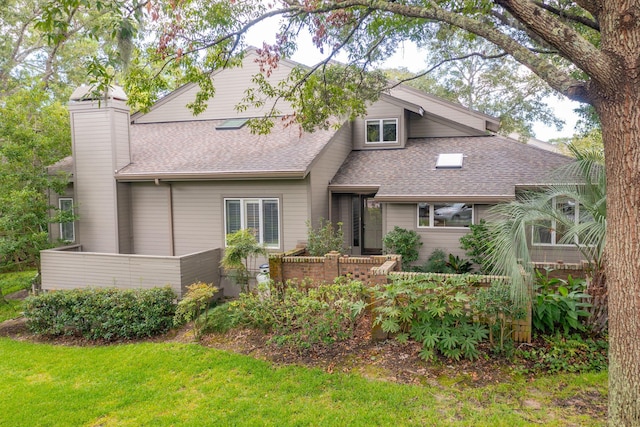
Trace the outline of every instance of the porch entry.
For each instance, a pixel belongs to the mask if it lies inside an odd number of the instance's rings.
[[[361,247],[361,253],[364,255],[373,255],[382,254],[382,208],[381,203],[374,200],[372,195],[362,195],[354,197],[359,197],[360,201],[361,214],[360,223],[360,235],[362,236]],[[354,219],[357,217],[354,214]]]

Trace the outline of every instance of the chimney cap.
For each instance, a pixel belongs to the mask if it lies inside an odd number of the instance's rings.
[[[68,100],[75,102],[100,100],[109,99],[124,101],[127,101],[128,98],[122,87],[118,86],[110,86],[106,96],[96,93],[96,85],[85,85],[83,84],[75,89]]]

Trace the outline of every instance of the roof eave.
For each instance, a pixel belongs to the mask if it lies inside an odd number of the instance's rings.
[[[115,179],[120,182],[149,181],[161,180],[164,181],[200,181],[223,180],[244,180],[267,179],[304,179],[308,172],[297,170],[283,171],[244,171],[222,172],[166,172],[130,173],[122,173],[116,174]]]
[[[375,195],[374,200],[381,202],[410,203],[427,202],[456,202],[485,203],[498,203],[511,201],[515,199],[515,194],[492,194],[484,195],[474,194],[466,195],[457,194],[453,195]]]

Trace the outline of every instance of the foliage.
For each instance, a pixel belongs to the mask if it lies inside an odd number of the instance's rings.
[[[466,255],[470,258],[472,262],[480,266],[480,272],[483,274],[492,274],[494,267],[489,256],[492,250],[492,241],[490,229],[485,219],[481,219],[479,223],[469,225],[470,232],[460,238],[461,248],[466,251]]]
[[[478,357],[477,345],[488,335],[484,326],[474,322],[466,307],[470,300],[468,277],[458,277],[443,279],[435,279],[427,277],[420,277],[408,279],[396,278],[389,284],[374,289],[375,305],[374,310],[374,325],[380,325],[383,331],[397,334],[397,339],[404,341],[410,337],[424,345],[419,357],[431,361],[438,352],[448,358],[458,360],[462,357],[473,360]]]
[[[511,296],[509,284],[502,281],[493,281],[489,287],[478,289],[474,296],[472,304],[473,309],[489,326],[489,339],[491,344],[494,345],[494,337],[496,333],[499,339],[497,347],[500,352],[505,351],[505,343],[510,337],[512,333],[511,322],[525,317],[526,313],[523,307],[514,302]]]
[[[225,333],[237,325],[239,321],[238,317],[234,315],[234,311],[229,303],[224,303],[211,308],[207,313],[205,322],[202,326],[201,333]]]
[[[384,236],[383,241],[384,253],[389,254],[398,254],[402,256],[402,261],[403,265],[408,266],[419,258],[419,249],[423,244],[420,240],[420,236],[416,231],[404,229],[394,225],[394,229],[389,232]]]
[[[567,336],[571,333],[585,331],[586,327],[581,318],[587,318],[590,314],[586,309],[591,305],[587,300],[591,297],[585,293],[586,285],[584,279],[573,279],[570,275],[566,280],[550,277],[536,270],[535,296],[533,301],[532,320],[534,329],[544,333],[563,333]]]
[[[46,167],[69,154],[71,149],[68,113],[60,103],[50,101],[44,91],[37,89],[22,89],[9,96],[0,99],[0,269],[34,264],[39,256],[39,251],[49,247],[48,234],[49,211],[48,192],[61,192],[67,177],[49,176]]]
[[[28,270],[26,271],[0,273],[0,295],[2,294],[6,295],[25,289],[31,289],[33,281],[37,279],[38,272],[35,270]]]
[[[592,267],[592,285],[597,288],[606,287],[603,276],[605,235],[607,221],[606,178],[604,173],[602,153],[597,151],[582,152],[574,149],[576,161],[559,170],[553,178],[557,182],[579,182],[583,184],[551,184],[544,190],[519,194],[518,200],[509,203],[497,205],[491,209],[491,213],[500,219],[489,224],[492,241],[491,251],[486,253],[488,260],[493,266],[493,274],[510,276],[513,284],[512,291],[516,300],[528,299],[530,286],[525,280],[534,277],[528,243],[531,232],[530,226],[548,227],[555,222],[555,230],[563,230],[563,237],[558,243],[575,245]],[[555,206],[553,201],[558,198],[573,200],[580,208],[580,221],[576,222],[574,218],[565,214],[562,209]]]
[[[267,255],[266,249],[258,243],[252,231],[248,229],[241,229],[236,232],[226,235],[226,246],[220,265],[226,270],[232,270],[232,276],[243,292],[248,292],[249,281],[253,273],[253,266],[258,255]]]
[[[163,333],[171,328],[175,311],[174,301],[176,297],[171,287],[133,290],[124,290],[112,288],[96,288],[56,291],[28,297],[25,301],[25,315],[29,329],[36,334],[47,335],[80,335],[88,339],[113,341],[119,339],[128,339],[152,336]]]
[[[421,266],[413,268],[414,270],[425,273],[444,273],[446,274],[453,273],[452,269],[447,265],[447,257],[444,251],[440,249],[435,249],[431,254],[425,263]]]
[[[564,372],[593,372],[606,371],[608,366],[608,343],[606,339],[595,340],[590,338],[584,339],[579,335],[575,334],[568,336],[552,335],[543,337],[544,345],[540,346],[526,347],[517,351],[516,355],[532,363],[534,372],[543,371],[553,374]]]
[[[187,292],[182,299],[177,304],[174,317],[174,325],[180,325],[194,320],[193,330],[196,339],[200,338],[203,327],[207,322],[207,317],[210,305],[218,289],[211,284],[207,284],[202,282],[197,282],[187,287]]]
[[[458,256],[454,256],[453,254],[449,254],[447,262],[446,260],[446,265],[453,273],[458,274],[464,274],[472,272],[472,263],[468,260],[462,259]]]
[[[332,251],[344,252],[344,233],[342,227],[343,225],[341,221],[336,224],[337,228],[335,228],[331,221],[320,218],[318,227],[314,229],[309,221],[307,221],[308,234],[307,249],[311,256],[323,256]]]
[[[282,345],[289,345],[299,350],[307,349],[317,344],[328,345],[351,337],[357,320],[363,313],[366,304],[367,288],[360,282],[339,277],[331,284],[320,284],[288,282],[284,285],[260,284],[257,293],[242,293],[237,301],[230,302],[230,306],[240,323],[273,334],[273,341]]]

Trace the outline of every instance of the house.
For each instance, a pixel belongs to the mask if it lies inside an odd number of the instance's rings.
[[[193,100],[198,88],[190,83],[163,98],[147,112],[130,114],[122,89],[112,89],[106,99],[93,100],[87,87],[77,88],[69,102],[73,137],[73,157],[62,160],[50,170],[71,173],[69,192],[52,202],[62,208],[75,210],[77,221],[51,228],[52,238],[68,240],[69,246],[42,252],[42,287],[48,289],[95,285],[148,287],[169,283],[180,294],[185,286],[196,280],[219,282],[218,260],[225,244],[225,235],[241,228],[253,228],[259,241],[272,251],[290,250],[307,238],[307,222],[316,223],[323,217],[344,224],[346,245],[354,255],[381,253],[383,236],[396,225],[418,232],[422,237],[421,260],[425,260],[437,247],[461,256],[458,239],[468,231],[468,226],[486,217],[489,206],[515,198],[519,189],[546,184],[550,172],[569,161],[564,156],[496,135],[498,120],[405,86],[397,86],[368,108],[367,117],[344,123],[339,128],[306,133],[277,121],[270,135],[253,135],[245,124],[248,118],[261,116],[264,112],[254,108],[239,113],[235,108],[257,70],[255,50],[248,50],[241,68],[223,70],[213,75],[217,90],[206,111],[195,118],[186,105]],[[578,260],[576,251],[543,240],[536,255],[542,259]],[[284,59],[270,78],[283,79],[296,64]]]

